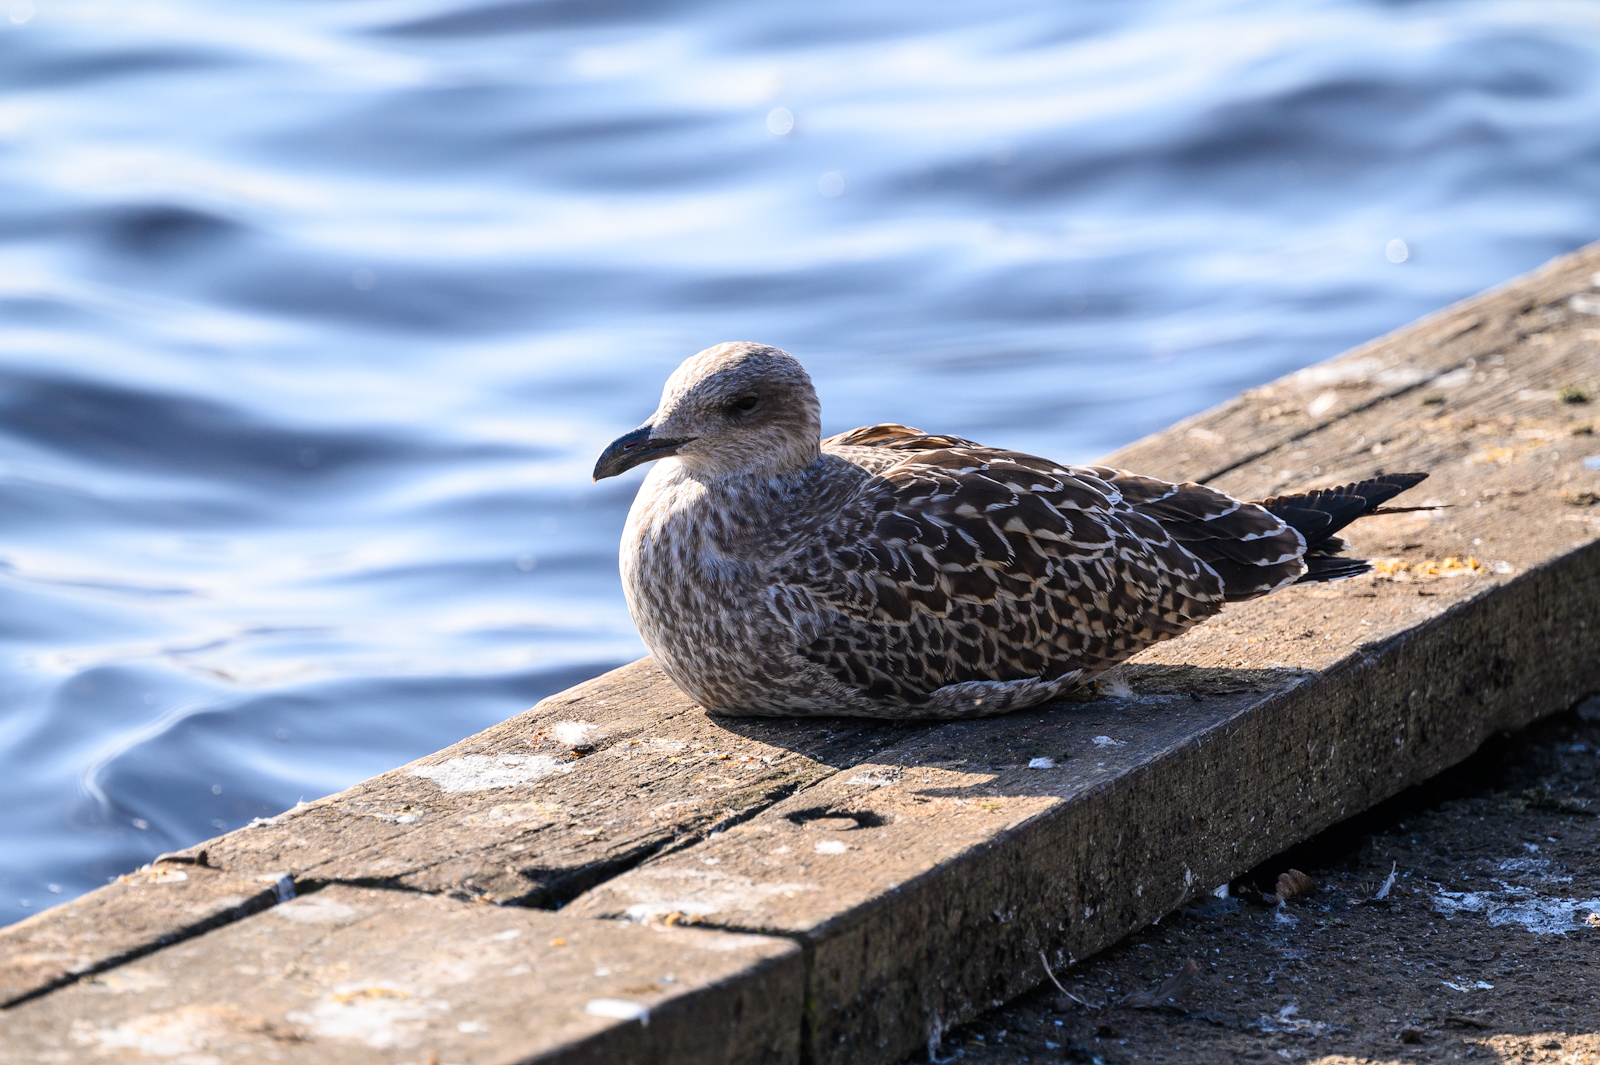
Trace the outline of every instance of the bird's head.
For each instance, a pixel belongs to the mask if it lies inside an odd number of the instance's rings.
[[[616,475],[651,460],[675,455],[696,477],[709,478],[732,475],[772,475],[804,468],[819,456],[820,407],[809,376],[794,357],[777,348],[749,342],[731,342],[713,346],[685,360],[667,381],[657,411],[639,428],[617,439],[601,454],[593,473],[595,481]]]

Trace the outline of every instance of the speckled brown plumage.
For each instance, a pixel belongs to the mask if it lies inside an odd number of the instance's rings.
[[[729,714],[954,718],[1000,713],[1049,700],[1151,644],[1180,634],[1232,602],[1268,593],[1308,575],[1307,554],[1320,551],[1326,577],[1361,571],[1360,561],[1332,557],[1336,530],[1422,477],[1401,475],[1326,492],[1248,503],[1198,484],[1174,484],[1106,467],[1077,467],[897,425],[865,427],[818,442],[816,399],[805,373],[787,353],[759,345],[736,343],[702,351],[673,374],[656,415],[601,456],[597,479],[651,458],[662,458],[639,491],[623,539],[622,568],[629,604],[644,640],[669,676],[708,709]]]

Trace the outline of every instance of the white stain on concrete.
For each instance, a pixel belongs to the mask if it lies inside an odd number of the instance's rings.
[[[579,746],[587,742],[588,735],[596,729],[596,725],[581,721],[562,721],[553,725],[551,729],[552,734],[557,741],[568,746]]]
[[[671,900],[659,900],[647,903],[638,903],[628,906],[624,912],[628,919],[641,922],[647,922],[657,917],[676,913],[694,917],[702,917],[717,912],[715,905],[702,902]]]
[[[1491,927],[1516,925],[1536,934],[1565,934],[1585,926],[1587,916],[1600,911],[1600,897],[1585,899],[1563,898],[1540,895],[1528,888],[1501,883],[1499,891],[1463,892],[1439,891],[1433,900],[1435,909],[1449,917],[1463,914],[1484,915]]]
[[[589,1001],[585,1006],[585,1013],[594,1016],[624,1020],[639,1020],[642,1025],[648,1025],[649,1017],[649,1008],[641,1003],[626,1000],[610,998],[598,998]]]
[[[844,853],[849,849],[848,844],[838,840],[824,840],[815,844],[814,851],[820,854],[840,854]]]
[[[548,755],[517,755],[502,754],[494,756],[467,755],[436,764],[420,766],[412,770],[410,775],[433,780],[444,792],[451,793],[478,791],[522,785],[547,776],[571,772],[573,766]]]
[[[115,1051],[133,1051],[145,1057],[174,1059],[181,1056],[186,1065],[221,1065],[222,1058],[204,1051],[220,1044],[225,1046],[231,1034],[224,1007],[191,1006],[172,1011],[135,1017],[113,1027],[97,1029],[75,1024],[72,1039],[81,1045],[93,1047],[116,1058]]]
[[[1442,986],[1447,987],[1459,992],[1470,992],[1476,990],[1493,990],[1495,985],[1490,984],[1481,980],[1479,980],[1470,986],[1449,981],[1441,981]]]
[[[750,877],[709,868],[699,869],[670,868],[636,869],[628,875],[626,891],[635,901],[624,909],[630,920],[648,923],[659,917],[676,913],[693,916],[760,910],[765,899],[773,896],[794,897],[797,893],[816,890],[816,884],[808,882],[758,882]]]
[[[1094,736],[1092,741],[1095,746],[1100,747],[1110,747],[1126,745],[1126,741],[1120,741],[1106,735]]]
[[[1055,759],[1048,757],[1035,757],[1028,762],[1028,769],[1045,770],[1056,768],[1056,763]]]
[[[1407,366],[1395,367],[1387,365],[1380,358],[1369,358],[1337,360],[1298,371],[1284,380],[1293,387],[1307,391],[1349,383],[1364,384],[1373,382],[1390,387],[1407,387],[1427,379],[1428,374],[1419,368]]]
[[[449,1011],[449,1003],[425,999],[405,987],[389,983],[340,985],[309,1010],[290,1011],[285,1017],[293,1023],[303,1025],[323,1037],[356,1041],[377,1049],[410,1047],[436,1016]]]
[[[1298,1006],[1294,1002],[1284,1005],[1275,1015],[1262,1014],[1258,1016],[1257,1025],[1264,1033],[1304,1033],[1314,1037],[1324,1035],[1333,1028],[1328,1023],[1298,1017]]]
[[[1516,874],[1547,883],[1571,883],[1573,878],[1569,875],[1559,875],[1559,871],[1554,862],[1548,859],[1530,858],[1509,858],[1498,863],[1497,868],[1500,872]]]

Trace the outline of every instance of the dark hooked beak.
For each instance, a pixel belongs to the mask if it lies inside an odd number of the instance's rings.
[[[677,454],[678,449],[696,438],[677,438],[651,437],[652,427],[647,425],[623,435],[609,445],[600,456],[593,471],[593,481],[616,476],[648,461]]]

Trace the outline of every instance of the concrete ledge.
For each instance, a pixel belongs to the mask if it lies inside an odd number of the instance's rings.
[[[129,1060],[150,1057],[194,1061],[327,1063],[333,1065],[425,1060],[566,1063],[796,1063],[803,973],[799,949],[786,940],[691,930],[635,928],[613,922],[571,922],[536,911],[475,905],[416,893],[333,886],[0,1014],[0,1043],[7,1061]]]
[[[896,741],[905,731],[859,722],[772,721],[733,731],[706,715],[645,659],[544,700],[536,708],[439,752],[339,793],[206,844],[212,863],[235,870],[288,870],[305,886],[334,882],[383,884],[505,903],[557,908],[593,885],[659,852],[686,846]]]
[[[62,906],[37,914],[0,931],[0,1006],[8,1006],[90,974],[117,966],[165,945],[232,922],[273,905],[290,884],[286,878],[280,887],[278,877],[247,878],[188,863],[165,863],[120,877],[118,881]]]
[[[693,957],[695,939],[640,939],[750,932],[804,951],[760,964],[804,968],[805,1004],[758,1011],[765,1036],[698,1051],[701,1060],[738,1060],[748,1047],[804,1045],[811,1061],[892,1062],[932,1034],[1042,980],[1041,957],[1069,965],[1265,858],[1461,759],[1488,739],[1600,690],[1600,523],[1597,406],[1563,399],[1564,385],[1600,392],[1600,318],[1582,311],[1600,255],[1594,246],[1339,358],[1263,387],[1111,456],[1107,461],[1163,476],[1199,478],[1246,497],[1355,479],[1380,470],[1431,470],[1416,496],[1454,509],[1367,519],[1354,529],[1355,552],[1383,560],[1376,575],[1246,603],[1121,668],[1099,698],[994,720],[940,725],[730,720],[707,717],[645,661],[608,674],[436,755],[207,845],[212,865],[242,883],[287,871],[311,899],[383,885],[424,939],[456,912],[505,913],[558,928],[604,931],[646,958],[662,943]],[[591,1039],[552,1013],[541,1029],[569,1033],[549,1044],[526,1026],[505,1044],[439,1043],[462,1060],[522,1060]],[[99,891],[20,925],[66,944],[96,923],[125,921]],[[43,1017],[58,1007],[97,1031],[121,1014],[82,985],[53,991],[0,1016]],[[158,952],[140,971],[180,953],[230,988],[213,944],[267,925],[267,913]],[[115,959],[202,929],[176,912],[130,927]],[[350,933],[336,957],[354,967],[399,948]],[[71,966],[24,974],[4,977],[38,991],[71,977]],[[760,966],[710,975],[706,986],[763,986]],[[467,899],[561,909],[552,915],[469,906]]]

